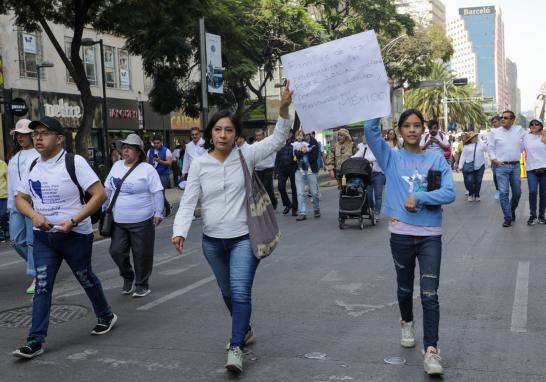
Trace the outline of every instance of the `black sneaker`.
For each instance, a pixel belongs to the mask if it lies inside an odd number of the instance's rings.
[[[97,319],[97,323],[93,329],[91,333],[93,335],[102,335],[108,333],[113,327],[117,321],[117,315],[113,314],[109,317],[98,317]]]
[[[512,210],[512,216],[511,221],[514,222],[516,221],[516,217],[515,210]]]
[[[536,224],[537,222],[537,221],[536,217],[531,216],[528,220],[527,223],[527,225],[531,226]]]
[[[314,212],[314,216],[315,218],[319,218],[321,216],[320,209],[315,209]]]
[[[505,227],[511,227],[512,223],[513,222],[509,219],[505,219],[502,226]]]
[[[133,281],[134,280],[124,279],[124,281],[121,293],[124,295],[128,295],[134,292],[134,288]]]
[[[283,211],[283,215],[287,215],[290,211],[293,208],[290,206],[286,206],[288,207],[285,207]]]
[[[15,357],[27,359],[31,359],[43,353],[42,344],[38,341],[32,338],[28,338],[26,345],[16,350],[12,353]]]
[[[148,287],[138,286],[137,286],[135,291],[132,296],[137,298],[140,297],[144,297],[151,293],[151,291]]]
[[[543,217],[539,217],[538,220],[538,224],[546,224],[546,219]]]

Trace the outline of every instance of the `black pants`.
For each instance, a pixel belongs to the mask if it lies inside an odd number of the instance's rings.
[[[277,200],[274,192],[273,183],[273,178],[274,168],[270,168],[260,171],[256,171],[257,174],[268,194],[271,200],[273,206],[276,210],[277,204]]]
[[[153,218],[137,223],[114,223],[113,225],[111,238],[110,253],[113,260],[117,265],[123,278],[129,280],[135,280],[135,286],[148,287],[148,280],[152,272],[153,264],[155,229],[153,222]],[[134,270],[131,265],[130,256],[132,250]]]
[[[284,207],[292,207],[293,211],[298,211],[297,193],[295,179],[295,173],[296,169],[284,168],[279,170],[278,175],[278,190],[280,194],[282,201]],[[289,197],[286,190],[286,184],[288,179],[290,179],[290,183],[292,195],[292,200],[290,201]]]

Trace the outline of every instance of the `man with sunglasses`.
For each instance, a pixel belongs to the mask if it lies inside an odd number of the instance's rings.
[[[502,113],[501,122],[502,127],[492,130],[490,134],[489,149],[489,154],[492,162],[496,167],[496,177],[500,194],[500,202],[504,217],[503,227],[510,227],[516,219],[515,212],[518,206],[521,195],[520,160],[521,153],[523,149],[522,141],[525,131],[519,126],[514,125],[515,119],[515,115],[512,111],[508,110]],[[510,188],[512,192],[512,197],[509,201]]]
[[[26,344],[12,353],[16,357],[30,359],[43,353],[42,344],[47,336],[53,289],[57,273],[64,259],[86,293],[93,306],[98,321],[90,334],[99,335],[108,333],[117,321],[117,316],[113,314],[104,294],[100,281],[92,270],[91,259],[93,244],[93,230],[90,216],[101,207],[106,198],[106,193],[99,179],[83,157],[67,153],[63,148],[64,138],[64,128],[56,118],[45,117],[38,121],[33,121],[28,125],[32,131],[34,145],[40,156],[32,162],[26,171],[17,190],[16,205],[19,212],[32,220],[34,228],[34,248],[33,252],[36,275],[36,285],[32,313],[32,324]],[[85,190],[92,196],[86,203],[82,204],[81,194]]]

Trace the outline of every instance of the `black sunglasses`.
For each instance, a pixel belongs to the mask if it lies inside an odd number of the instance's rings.
[[[541,126],[543,125],[537,122],[534,122],[529,125],[531,126]]]
[[[503,116],[502,115],[501,119],[508,120],[514,119],[515,118]]]

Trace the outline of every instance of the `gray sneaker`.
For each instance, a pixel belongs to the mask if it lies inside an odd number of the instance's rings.
[[[135,291],[134,287],[133,280],[125,279],[124,280],[123,286],[121,292],[124,295],[128,295],[134,292]]]
[[[241,373],[243,370],[243,353],[240,347],[235,347],[237,348],[232,348],[228,350],[227,361],[225,366],[227,370],[237,373]]]
[[[439,354],[439,350],[431,351],[431,346],[427,351],[424,356],[424,371],[429,375],[443,375],[443,368],[440,362],[441,358]]]
[[[137,286],[135,291],[132,296],[133,297],[135,298],[142,297],[146,296],[151,293],[151,290],[147,287]]]
[[[406,348],[410,348],[414,347],[416,343],[415,339],[414,330],[414,322],[411,322],[407,323],[402,320],[400,321],[401,329],[401,338],[400,343],[402,347]]]

